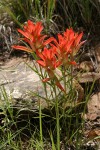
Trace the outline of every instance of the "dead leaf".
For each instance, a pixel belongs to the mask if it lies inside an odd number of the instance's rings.
[[[80,82],[78,83],[83,83],[92,82],[97,80],[100,79],[100,73],[90,72],[86,72],[88,73],[78,74],[77,76],[77,80]]]
[[[92,120],[94,120],[98,117],[100,117],[100,92],[99,92],[95,94],[94,94],[88,102],[87,106],[88,112],[86,115],[87,115],[87,119]]]
[[[81,70],[87,72],[92,72],[94,69],[93,65],[91,61],[84,61],[80,63],[79,66],[79,70]]]
[[[87,134],[87,138],[92,139],[93,139],[98,136],[100,136],[100,129],[96,128],[98,129],[93,129],[88,132]]]
[[[94,51],[95,49],[96,59],[97,57],[97,62],[100,63],[100,43],[95,47]]]
[[[91,114],[89,114],[91,113],[87,114],[87,119],[91,120],[92,121],[96,119],[97,118],[97,114],[95,112]]]

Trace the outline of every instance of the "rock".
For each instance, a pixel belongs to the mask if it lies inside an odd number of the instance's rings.
[[[11,60],[7,65],[3,66],[2,67],[0,71],[0,87],[4,87],[7,94],[9,98],[9,103],[12,103],[10,104],[14,106],[12,107],[16,107],[20,109],[26,108],[27,109],[36,109],[37,105],[35,105],[36,100],[37,101],[36,97],[34,93],[35,92],[39,93],[42,97],[43,96],[45,95],[43,90],[43,86],[37,74],[28,67],[23,60],[17,59],[19,60]],[[32,66],[32,61],[31,64]],[[2,98],[3,100],[3,97]]]

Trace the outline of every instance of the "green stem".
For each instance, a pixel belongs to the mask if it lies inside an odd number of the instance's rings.
[[[46,97],[46,99],[48,99],[47,92],[47,88],[46,83],[43,83],[45,93]],[[40,66],[40,71],[42,79],[44,79],[43,73],[42,72],[42,68]]]
[[[44,87],[45,95],[46,95],[46,99],[48,99],[47,92],[47,88],[46,83],[43,83]]]
[[[57,150],[60,150],[60,128],[59,115],[59,104],[57,95],[56,91],[56,87],[54,83],[54,90],[56,101],[55,109],[56,113],[56,120],[57,134]]]
[[[66,93],[66,68],[67,67],[63,66],[63,72],[62,70],[63,75],[64,87]]]
[[[73,66],[71,66],[71,92],[73,89]]]
[[[41,147],[43,147],[43,139],[42,126],[42,117],[41,104],[40,99],[39,102],[39,117],[40,129],[40,139]]]
[[[73,65],[71,65],[71,92],[73,89]],[[71,56],[71,61],[75,60],[73,58],[73,52]]]

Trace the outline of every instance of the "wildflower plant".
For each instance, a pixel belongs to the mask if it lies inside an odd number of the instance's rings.
[[[72,65],[76,65],[76,63],[73,58],[76,53],[77,53],[81,46],[84,42],[80,42],[82,38],[83,34],[83,32],[79,34],[74,32],[72,28],[68,29],[63,33],[62,34],[58,34],[58,39],[56,39],[53,37],[51,37],[47,39],[47,35],[44,35],[42,34],[43,26],[41,22],[37,22],[35,25],[32,21],[28,20],[27,25],[24,25],[23,30],[19,29],[18,28],[18,32],[22,34],[25,37],[20,39],[27,43],[27,46],[14,45],[11,47],[18,50],[22,50],[34,54],[36,61],[40,66],[41,67],[45,69],[48,74],[49,78],[42,79],[43,82],[47,82],[50,80],[54,79],[55,80],[57,85],[61,90],[66,92],[65,90],[60,83],[55,73],[56,68],[61,68],[65,67],[66,69],[70,66]]]
[[[24,37],[20,39],[26,44],[23,46],[17,45],[13,45],[12,48],[28,52],[32,54],[36,62],[39,66],[40,68],[40,72],[38,72],[38,70],[35,64],[35,69],[33,69],[39,76],[44,84],[45,91],[46,93],[46,97],[48,100],[46,88],[46,84],[49,84],[53,90],[55,97],[55,108],[56,112],[57,130],[57,149],[60,150],[60,136],[59,109],[59,100],[57,95],[57,91],[61,91],[59,92],[66,96],[68,94],[67,91],[67,82],[66,78],[68,74],[67,75],[67,70],[70,68],[71,71],[69,75],[72,79],[72,67],[75,65],[77,65],[76,61],[74,60],[74,56],[76,55],[79,50],[81,46],[85,41],[81,41],[83,34],[83,32],[79,33],[73,32],[75,31],[71,28],[66,30],[64,33],[60,34],[58,32],[57,39],[56,39],[53,37],[48,38],[48,36],[47,35],[43,35],[42,30],[43,32],[43,26],[41,22],[37,22],[36,24],[29,20],[28,21],[26,25],[24,25],[23,30],[19,29],[18,28],[18,32],[22,34]],[[42,70],[46,70],[44,74]],[[40,113],[41,115],[41,110]],[[41,133],[42,135],[42,130]]]

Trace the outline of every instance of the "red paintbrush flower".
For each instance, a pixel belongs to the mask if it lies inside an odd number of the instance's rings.
[[[57,53],[56,54],[58,59],[62,64],[63,65],[75,64],[75,62],[70,62],[69,56],[70,56],[72,52],[71,47],[73,43],[73,40],[69,41],[71,40],[66,40],[66,39],[63,35],[59,34],[58,35],[58,39],[57,41],[54,37],[53,41],[56,48]],[[49,44],[52,46],[53,46],[53,44]]]
[[[58,60],[55,54],[58,53],[56,51],[56,47],[54,46],[53,45],[50,49],[44,48],[45,49],[41,52],[40,53],[37,49],[36,53],[39,58],[41,58],[41,60],[39,60],[36,62],[48,71],[49,70],[55,70],[59,65],[60,67],[61,62],[59,61]]]
[[[79,34],[74,32],[72,28],[68,29],[65,30],[67,31],[62,34],[63,35],[59,34],[58,33],[58,37],[57,41],[54,37],[53,40],[51,41],[53,41],[55,46],[57,49],[57,54],[58,60],[62,62],[62,65],[68,65],[70,64],[75,65],[76,63],[73,59],[73,57],[77,52],[81,46],[85,41],[81,42],[80,42],[82,38],[83,34],[83,32]]]
[[[41,22],[37,22],[35,25],[32,21],[28,20],[27,25],[24,25],[23,30],[19,29],[18,30],[19,34],[20,33],[25,37],[21,39],[23,40],[23,41],[27,43],[28,43],[29,46],[27,47],[28,46],[13,45],[12,48],[20,50],[26,51],[31,53],[36,51],[36,49],[40,49],[44,48],[45,45],[49,44],[52,40],[52,38],[50,38],[47,40],[44,39],[48,36],[45,35],[42,35],[41,33],[43,29],[42,23]]]
[[[41,81],[46,82],[47,82],[51,80],[52,78],[54,80],[56,85],[63,91],[65,90],[63,88],[59,81],[54,72],[55,69],[61,65],[61,64],[60,60],[59,62],[56,56],[57,51],[56,53],[56,47],[54,46],[53,45],[50,49],[44,48],[43,52],[39,52],[37,49],[36,54],[37,54],[40,59],[41,57],[41,60],[37,60],[37,63],[44,68],[47,72],[49,76],[49,78],[46,78]]]
[[[85,41],[80,42],[82,41],[81,40],[83,36],[83,32],[79,33],[74,32],[74,31],[71,27],[70,29],[66,29],[66,30],[63,35],[64,35],[64,36],[67,41],[71,41],[72,42],[71,47],[71,52],[72,50],[71,54],[74,55],[77,53],[81,46]]]

